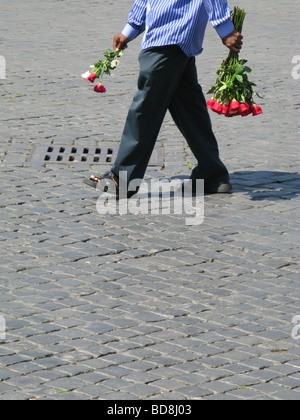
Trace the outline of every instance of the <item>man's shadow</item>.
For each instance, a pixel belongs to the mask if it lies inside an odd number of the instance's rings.
[[[300,174],[289,172],[267,171],[238,171],[231,174],[231,181],[233,185],[233,192],[240,192],[245,193],[250,196],[252,200],[256,201],[261,200],[268,200],[272,201],[283,200],[289,200],[298,197],[300,190]]]
[[[272,201],[283,200],[289,200],[298,197],[300,190],[300,174],[291,172],[267,171],[238,171],[230,174],[230,177],[233,188],[232,193],[245,193],[250,196],[251,200],[255,201],[260,200],[268,200]],[[179,176],[170,178],[179,179],[184,181],[190,178],[187,176]]]

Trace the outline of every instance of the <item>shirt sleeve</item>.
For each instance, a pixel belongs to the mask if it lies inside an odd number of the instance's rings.
[[[127,23],[124,29],[123,28],[122,34],[131,40],[135,38],[145,31],[146,23],[147,0],[135,0],[134,5],[128,17]]]
[[[227,0],[203,0],[204,6],[209,17],[209,21],[216,30],[219,35],[222,39],[234,31],[234,26],[231,19],[232,12],[231,11]]]

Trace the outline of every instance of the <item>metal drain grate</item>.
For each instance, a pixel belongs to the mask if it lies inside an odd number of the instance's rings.
[[[113,163],[119,149],[118,147],[105,147],[101,146],[97,147],[69,146],[39,145],[35,145],[30,154],[27,161],[28,164],[38,164],[42,165],[50,163],[63,164],[87,163],[92,165],[101,164],[103,165]],[[156,148],[153,153],[149,166],[164,166],[164,156],[162,148]]]

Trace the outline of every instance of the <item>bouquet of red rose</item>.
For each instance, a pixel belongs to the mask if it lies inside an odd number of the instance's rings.
[[[105,93],[106,89],[103,85],[103,78],[104,74],[111,75],[111,70],[115,69],[119,64],[119,58],[123,55],[122,51],[115,52],[109,49],[105,51],[104,55],[106,59],[104,60],[100,60],[92,66],[91,65],[92,70],[86,72],[86,73],[82,74],[82,78],[91,82],[94,83],[96,79],[99,79],[99,83],[94,87],[94,91],[98,93]]]
[[[247,60],[239,60],[239,54],[232,52],[230,52],[226,60],[222,63],[221,67],[217,73],[218,77],[215,84],[207,94],[213,94],[213,97],[207,102],[207,107],[218,114],[228,117],[253,115],[254,116],[262,113],[262,108],[255,103],[253,96],[255,95],[261,98],[253,88],[256,84],[249,81],[248,74],[253,74],[252,69],[246,66]],[[245,11],[235,6],[232,21],[237,32],[241,33],[242,31],[244,20],[246,15]]]

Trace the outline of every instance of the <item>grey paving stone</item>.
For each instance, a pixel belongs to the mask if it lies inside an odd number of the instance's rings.
[[[300,400],[300,392],[298,391],[299,392],[295,391],[281,390],[274,394],[272,394],[272,397],[277,400],[282,400],[289,401]]]

